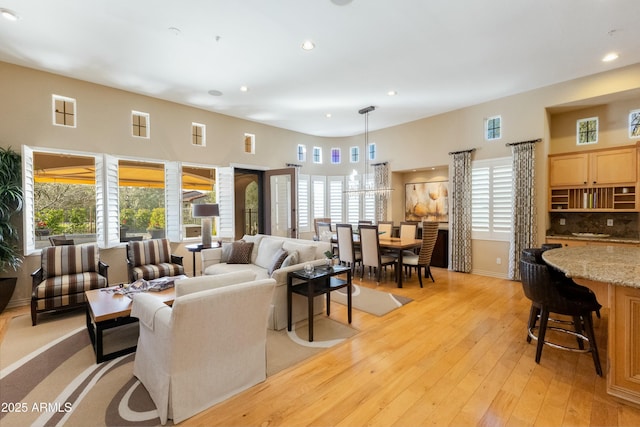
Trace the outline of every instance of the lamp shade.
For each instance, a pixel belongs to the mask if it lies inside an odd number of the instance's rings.
[[[219,217],[219,204],[192,204],[192,217]]]

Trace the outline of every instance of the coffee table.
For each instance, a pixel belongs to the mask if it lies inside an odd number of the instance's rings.
[[[303,269],[289,272],[287,278],[287,297],[288,319],[288,331],[292,331],[292,294],[294,293],[308,297],[308,330],[309,342],[313,342],[313,325],[314,297],[324,294],[326,294],[326,303],[327,315],[330,315],[330,292],[342,288],[347,287],[347,295],[348,323],[351,324],[352,320],[352,286],[351,267],[339,266],[332,266],[316,267],[313,271],[307,272]],[[346,274],[346,280],[335,276]],[[294,278],[299,283],[293,284]]]
[[[96,363],[100,363],[135,351],[137,346],[133,346],[106,354],[103,354],[103,332],[108,329],[116,328],[124,325],[137,322],[137,318],[130,317],[131,308],[133,300],[125,295],[117,294],[113,292],[119,285],[106,288],[96,289],[84,292],[87,301],[86,308],[86,322],[89,335],[96,354]],[[173,287],[159,292],[147,292],[168,305],[172,304],[175,297],[175,290]]]

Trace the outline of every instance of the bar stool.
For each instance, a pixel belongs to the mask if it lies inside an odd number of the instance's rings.
[[[558,286],[553,282],[548,266],[524,259],[520,260],[520,270],[523,289],[526,297],[532,301],[528,327],[528,343],[532,339],[537,340],[535,363],[540,363],[542,349],[545,344],[555,348],[577,352],[591,352],[597,374],[602,377],[602,371],[593,327],[592,312],[599,310],[602,306],[589,296],[562,286]],[[579,344],[578,348],[568,346],[545,340],[547,329],[569,334],[575,336]],[[552,313],[572,317],[574,330],[548,325]],[[536,328],[536,321],[539,316],[540,321],[540,325]],[[584,349],[583,341],[589,344],[588,348]],[[535,311],[540,312],[538,317],[533,315]],[[533,330],[538,329],[537,337]]]

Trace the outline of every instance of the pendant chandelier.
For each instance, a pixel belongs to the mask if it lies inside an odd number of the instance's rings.
[[[363,157],[364,155],[364,171],[359,181],[358,178],[358,172],[354,169],[351,175],[347,188],[343,193],[350,197],[357,198],[361,197],[372,198],[377,196],[381,198],[385,198],[390,196],[393,189],[388,186],[388,168],[386,163],[375,164],[376,172],[372,178],[369,174],[370,159],[369,150],[369,113],[375,110],[375,106],[369,106],[358,111],[358,113],[364,115],[365,121],[364,144]]]

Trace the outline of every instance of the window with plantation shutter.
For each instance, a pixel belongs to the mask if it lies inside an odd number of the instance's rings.
[[[298,184],[297,192],[298,200],[298,227],[300,232],[307,232],[311,231],[311,227],[310,212],[309,208],[310,204],[310,177],[307,175],[299,174],[297,182]]]
[[[343,221],[343,208],[344,176],[333,176],[328,178],[328,194],[329,208],[328,216],[330,217],[333,224],[342,223]]]
[[[472,238],[475,239],[508,241],[510,239],[512,216],[512,169],[511,158],[495,159],[472,162]]]
[[[318,218],[326,217],[325,206],[326,208],[326,203],[325,176],[312,176],[312,195],[313,217]]]

